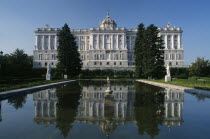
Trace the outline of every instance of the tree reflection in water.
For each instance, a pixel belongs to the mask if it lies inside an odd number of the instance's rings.
[[[140,135],[142,135],[145,133],[146,133],[152,137],[153,137],[159,134],[160,129],[157,127],[160,125],[162,125],[164,118],[164,98],[165,92],[164,94],[164,89],[157,87],[145,84],[139,83],[135,83],[136,96],[135,97],[135,115],[139,132]]]
[[[26,101],[27,95],[28,94],[23,94],[25,95],[16,95],[12,97],[9,98],[8,101],[9,104],[15,107],[15,109],[18,109],[23,107]]]
[[[76,110],[79,103],[79,100],[81,92],[81,87],[77,81],[76,83],[72,83],[71,85],[64,87],[57,88],[56,94],[58,99],[58,103],[57,107],[58,107],[57,113],[56,124],[56,128],[60,129],[60,130],[65,138],[67,136],[69,132],[72,127],[72,123],[74,122],[76,114]]]

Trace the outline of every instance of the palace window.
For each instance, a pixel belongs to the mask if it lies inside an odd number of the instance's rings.
[[[49,54],[45,54],[45,60],[49,60]]]
[[[52,54],[52,60],[56,60],[56,55],[54,54]]]
[[[109,65],[109,62],[107,62],[107,65]]]

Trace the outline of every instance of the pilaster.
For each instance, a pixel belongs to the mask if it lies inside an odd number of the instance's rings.
[[[109,49],[113,50],[113,42],[114,44],[113,38],[114,38],[112,33],[111,38],[111,43],[110,41],[111,45],[111,48]]]
[[[116,47],[116,49],[119,49],[119,34],[117,34]]]
[[[55,35],[54,38],[54,49],[57,50],[57,35]]]
[[[42,50],[44,50],[44,38],[45,38],[43,34],[42,39]]]
[[[129,50],[132,50],[132,39],[131,41],[132,36],[129,36]]]
[[[48,50],[51,50],[51,35],[49,35],[48,38]]]
[[[86,47],[87,41],[87,36],[84,36],[84,49],[86,52],[87,48],[86,49],[87,45]]]
[[[38,50],[38,35],[36,35],[35,46],[35,50]]]
[[[169,35],[165,34],[165,42],[164,40],[165,44],[165,49],[168,49],[168,46],[167,41],[168,43],[167,36]]]
[[[178,49],[182,48],[181,47],[181,35],[179,33],[178,37],[178,41],[177,39],[178,45]]]
[[[97,36],[97,49],[99,49],[99,33]]]
[[[171,41],[172,49],[176,49],[174,47],[174,35],[171,35]]]
[[[105,34],[103,34],[103,48],[105,51]]]

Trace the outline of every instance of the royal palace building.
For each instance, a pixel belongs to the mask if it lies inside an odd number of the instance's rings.
[[[130,29],[117,27],[116,22],[110,18],[109,14],[107,14],[106,18],[101,22],[99,28],[79,29],[72,29],[71,32],[74,36],[77,44],[81,59],[83,63],[83,69],[105,69],[109,68],[114,69],[134,69],[134,48],[137,30],[138,29]],[[37,28],[35,32],[36,37],[34,51],[34,67],[46,67],[50,62],[53,68],[57,63],[57,55],[58,39],[57,34],[61,28],[51,28],[47,24],[45,28]],[[164,41],[165,53],[164,52],[165,65],[169,64],[170,66],[179,67],[184,66],[184,51],[181,39],[182,35],[182,31],[180,27],[173,27],[170,23],[166,27],[160,28],[160,35]]]

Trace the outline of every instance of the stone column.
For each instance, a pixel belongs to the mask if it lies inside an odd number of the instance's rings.
[[[97,49],[99,49],[99,33],[97,36]]]
[[[181,104],[179,102],[178,107],[178,116],[181,117]]]
[[[35,46],[35,50],[38,50],[38,35],[36,35]]]
[[[89,50],[92,50],[93,45],[92,47],[93,44],[92,43],[92,33],[89,37]]]
[[[127,44],[126,40],[127,38],[124,33],[123,37],[124,45],[123,43],[124,49],[125,51]]]
[[[174,117],[174,110],[175,112],[174,107],[174,103],[171,103],[171,116]]]
[[[81,45],[81,41],[80,37],[82,36],[79,36],[78,43],[78,51],[80,51],[81,46],[80,43]]]
[[[116,47],[116,49],[119,49],[119,43],[118,45],[119,41],[119,34],[117,34]]]
[[[54,39],[55,37],[54,44],[54,49],[57,50],[57,35],[55,35]]]
[[[168,105],[169,104],[165,103],[165,118],[169,117],[168,116]]]
[[[121,36],[122,41],[121,39],[122,43],[121,49],[124,49],[124,35]]]
[[[174,35],[171,36],[171,43],[172,41],[171,45],[172,43],[172,49],[174,49]]]
[[[51,50],[51,35],[49,35],[48,38],[48,50]]]
[[[44,34],[42,37],[42,50],[44,50]]]
[[[167,38],[167,34],[165,34],[165,42],[164,40],[165,44],[165,49],[168,49],[168,45],[167,42],[168,42]]]
[[[96,115],[98,118],[99,114],[99,103],[97,101],[96,106]]]
[[[114,41],[113,42],[114,38],[112,33],[111,38],[111,43],[110,41],[111,45],[111,49],[110,47],[111,51],[113,49],[113,45]]]
[[[105,35],[103,35],[103,48],[105,51]]]
[[[54,116],[57,117],[57,102],[54,102]]]
[[[45,116],[44,115],[44,102],[41,102],[41,117]]]
[[[48,113],[47,112],[49,118],[50,116],[50,102],[48,100],[47,105],[47,111]]]
[[[125,118],[125,104],[123,102],[121,106],[122,118]]]
[[[37,101],[35,101],[34,104],[34,109],[35,111],[34,116],[37,117]],[[0,110],[0,116],[1,114],[1,108]],[[0,105],[1,105],[1,104],[0,103]]]
[[[119,102],[115,102],[115,115],[117,119],[118,117],[118,106]]]
[[[102,102],[102,109],[101,107],[102,111],[102,117],[104,117],[104,102]]]
[[[132,38],[131,40],[132,36],[129,36],[129,42],[130,46],[129,44],[129,49],[132,50]]]
[[[88,37],[86,36],[84,36],[84,49],[86,52],[87,48],[86,49],[87,45],[86,47],[87,40],[86,38]]]
[[[92,116],[92,102],[90,102],[89,105],[89,116]]]
[[[181,47],[181,35],[180,34],[178,35],[177,44],[178,44],[177,49],[180,49]]]

